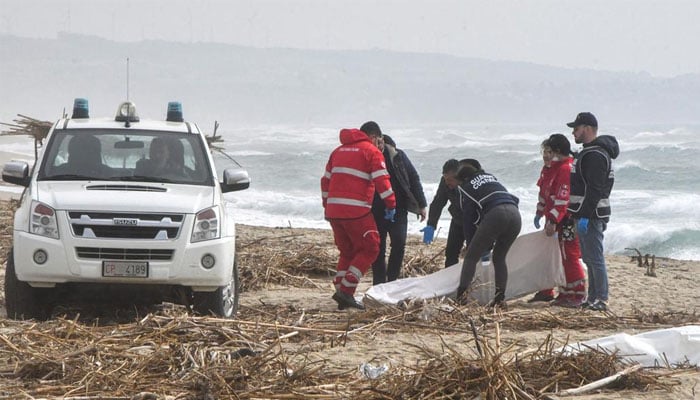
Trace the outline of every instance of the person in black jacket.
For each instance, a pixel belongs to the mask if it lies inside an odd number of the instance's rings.
[[[461,164],[470,164],[481,170],[481,167],[477,160],[469,159],[464,159],[459,161],[455,159],[450,159],[443,164],[442,175],[436,193],[430,204],[429,208],[427,224],[421,231],[423,234],[423,242],[428,244],[433,241],[435,232],[443,209],[449,200],[450,204],[448,208],[451,218],[445,250],[445,267],[449,267],[459,262],[459,256],[465,243],[463,220],[460,202],[460,196],[458,188],[459,184],[457,174]]]
[[[372,210],[378,229],[380,237],[380,244],[379,253],[372,267],[374,285],[396,280],[399,276],[404,258],[408,224],[408,212],[418,215],[422,223],[426,219],[427,204],[419,175],[406,154],[398,148],[392,138],[387,135],[382,135],[383,141],[379,143],[379,148],[383,151],[387,169],[396,198],[396,214],[393,221],[385,219],[385,206],[379,195],[375,193]],[[370,133],[377,132],[381,134],[381,130],[376,122],[369,121],[362,125],[361,130]],[[387,264],[386,258],[387,234],[392,242]]]
[[[611,212],[609,197],[614,183],[614,170],[611,161],[619,155],[619,146],[615,137],[608,135],[597,136],[598,124],[596,117],[590,111],[577,114],[575,121],[566,124],[573,129],[572,134],[577,144],[583,144],[583,149],[575,155],[571,173],[571,192],[568,210],[575,219],[583,261],[587,265],[589,283],[587,300],[581,307],[599,311],[607,311],[608,291],[608,280],[604,254],[604,235]]]
[[[518,209],[519,199],[508,192],[504,186],[492,175],[473,165],[467,164],[461,166],[458,175],[464,224],[465,238],[468,244],[466,253],[463,263],[457,294],[458,300],[465,301],[470,287],[475,274],[477,263],[485,252],[493,247],[493,262],[495,270],[495,296],[489,306],[505,308],[505,295],[508,273],[506,262],[506,255],[521,230],[521,218]]]

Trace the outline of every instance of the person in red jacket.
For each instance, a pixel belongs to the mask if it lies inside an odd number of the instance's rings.
[[[364,309],[363,305],[354,299],[355,290],[363,275],[369,270],[379,253],[379,233],[371,209],[375,190],[386,205],[385,219],[393,220],[396,213],[396,201],[383,155],[377,146],[380,136],[354,129],[342,129],[339,136],[341,145],[332,152],[326,166],[325,173],[321,179],[322,201],[325,217],[331,224],[335,242],[340,254],[337,266],[337,272],[333,281],[336,291],[332,297],[338,304],[338,309],[353,308]]]
[[[534,226],[539,230],[541,217],[545,217],[545,232],[549,237],[557,233],[561,251],[567,285],[559,288],[559,295],[554,300],[554,290],[548,289],[538,292],[528,302],[539,301],[549,301],[553,299],[553,305],[572,308],[578,308],[583,302],[586,296],[585,283],[585,274],[580,260],[581,256],[580,246],[575,234],[573,220],[567,210],[570,194],[570,178],[572,161],[570,143],[566,136],[556,133],[543,142],[542,148],[545,165],[542,169],[537,185],[540,189]]]

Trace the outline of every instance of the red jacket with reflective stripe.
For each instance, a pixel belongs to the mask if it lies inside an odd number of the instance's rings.
[[[383,155],[364,132],[357,129],[341,129],[340,134],[341,146],[337,147],[331,154],[326,167],[325,173],[321,180],[322,200],[325,211],[325,217],[329,219],[350,219],[360,217],[370,212],[375,190],[384,201],[387,209],[394,209],[396,205],[395,196],[391,186]]]
[[[549,167],[544,166],[537,184],[540,188],[536,215],[543,216],[548,220],[558,224],[566,216],[570,193],[570,181],[572,158],[567,157],[560,160],[551,162]]]

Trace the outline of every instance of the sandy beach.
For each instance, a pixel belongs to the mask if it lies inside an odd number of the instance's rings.
[[[385,379],[425,363],[432,357],[443,357],[455,352],[468,359],[476,358],[474,337],[464,316],[474,309],[459,309],[448,300],[415,305],[406,309],[368,304],[367,312],[339,311],[330,297],[333,292],[331,280],[337,255],[330,230],[316,229],[274,228],[239,225],[237,233],[240,275],[242,290],[236,322],[220,324],[245,333],[252,348],[272,341],[277,351],[276,358],[318,366],[318,374],[335,379],[336,389],[318,398],[353,398],[353,389],[342,386],[345,381],[357,382],[359,367],[364,363],[388,368]],[[527,304],[525,298],[509,301],[509,311],[499,314],[473,314],[479,323],[479,336],[505,350],[504,356],[531,352],[550,339],[558,346],[623,332],[632,334],[676,326],[700,323],[698,308],[700,304],[700,262],[656,258],[656,277],[647,276],[629,256],[607,256],[610,279],[610,312],[604,313]],[[19,396],[19,391],[1,388],[21,388],[22,392],[37,394],[42,386],[41,380],[12,373],[27,356],[17,346],[7,346],[35,329],[53,333],[72,319],[78,321],[78,336],[62,347],[61,355],[69,349],[87,345],[80,341],[104,335],[102,326],[119,323],[120,330],[139,329],[148,318],[165,318],[174,312],[191,325],[220,323],[199,317],[188,317],[181,306],[156,307],[148,311],[152,317],[127,316],[101,308],[97,325],[88,305],[61,309],[52,320],[38,324],[7,320],[3,309],[0,314],[0,371],[0,393],[11,398]],[[654,369],[647,372],[662,375],[665,387],[614,389],[606,388],[576,397],[582,399],[700,399],[700,371],[696,368],[679,370]],[[426,246],[416,237],[409,237],[403,275],[414,276],[441,269],[444,239]],[[0,275],[4,275],[5,256],[11,243],[9,203],[3,202],[2,226],[0,230]],[[191,393],[185,388],[166,390],[162,381],[159,385],[162,396]],[[133,395],[138,391],[154,391],[154,387],[136,386],[119,392]],[[365,291],[371,283],[371,276],[365,276],[358,290]],[[47,392],[64,394],[72,387],[70,382],[63,382],[65,388]],[[105,356],[108,347],[97,351]],[[273,398],[259,395],[244,398]],[[200,344],[205,349],[214,344]],[[0,301],[4,305],[4,293]]]
[[[527,304],[527,297],[509,301],[509,311],[504,314],[500,334],[501,341],[513,346],[515,352],[525,352],[542,344],[550,334],[560,344],[589,340],[618,333],[636,334],[673,325],[674,316],[682,316],[678,321],[683,325],[700,323],[700,276],[700,262],[665,259],[656,259],[656,277],[645,276],[646,268],[640,268],[629,256],[607,255],[610,284],[610,313],[605,313],[552,307],[547,304]],[[396,330],[390,334],[355,338],[352,348],[321,352],[318,356],[340,367],[370,361],[396,366],[419,362],[420,356],[408,343],[431,348],[438,352],[443,351],[445,345],[468,354],[474,352],[469,334],[454,333],[436,326],[434,330],[422,332]],[[242,298],[243,312],[262,304],[299,309],[316,309],[332,313],[336,304],[329,298],[333,291],[329,279],[316,281],[316,286],[291,290],[283,285],[271,284],[262,289],[244,292]],[[265,228],[249,226],[239,226],[241,243],[259,242],[277,246],[282,242],[293,248],[320,247],[326,254],[335,255],[331,232],[323,230]],[[689,399],[700,398],[700,372],[696,368],[695,373],[680,378],[683,383],[674,393],[599,393],[576,397],[583,399],[619,398],[632,399]],[[407,247],[406,263],[417,263],[431,257],[439,269],[443,262],[442,253],[445,243],[442,239],[428,246],[422,244],[419,237],[410,237]],[[553,315],[556,323],[543,323],[524,330],[515,323],[509,328],[508,319],[516,320],[531,317],[535,320]],[[364,278],[357,292],[364,292],[371,284],[371,275]],[[658,324],[637,324],[643,320],[652,320],[657,317]],[[329,259],[328,270],[334,267]],[[577,322],[590,321],[582,326]],[[426,323],[430,324],[430,317],[426,317]],[[573,321],[567,325],[567,317]],[[494,331],[484,333],[493,336]]]

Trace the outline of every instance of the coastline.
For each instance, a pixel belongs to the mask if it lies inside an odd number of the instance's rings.
[[[623,188],[615,204],[619,205],[606,232],[605,243],[607,254],[632,254],[627,248],[639,248],[643,254],[648,253],[679,259],[691,259],[700,260],[700,253],[697,247],[692,245],[700,233],[692,222],[696,211],[696,194],[686,193],[677,209],[673,208],[667,215],[659,215],[658,209],[663,209],[663,205],[645,207],[647,196],[654,196],[644,191],[637,193]],[[295,175],[299,175],[299,182],[304,182],[301,187],[287,185],[278,189],[271,188],[272,181],[262,177],[270,172],[259,166],[267,162],[261,159],[250,159],[249,172],[254,184],[245,192],[230,194],[228,198],[234,203],[237,210],[236,221],[261,226],[300,226],[330,229],[329,225],[323,221],[316,179],[317,170],[294,167]],[[33,139],[23,136],[0,136],[0,164],[13,159],[33,161]],[[521,198],[521,214],[523,218],[523,233],[534,231],[532,224],[524,221],[531,221],[530,213],[535,213],[529,188],[534,186],[534,181],[528,180],[517,184]],[[0,199],[18,198],[22,191],[19,186],[9,185],[0,180]],[[449,223],[449,213],[443,211],[436,236],[446,237]],[[424,225],[415,221],[409,223],[409,234],[417,234]],[[423,184],[435,185],[427,176]],[[641,210],[632,215],[626,209]],[[432,189],[425,192],[430,200]],[[285,159],[288,163],[296,161]]]

